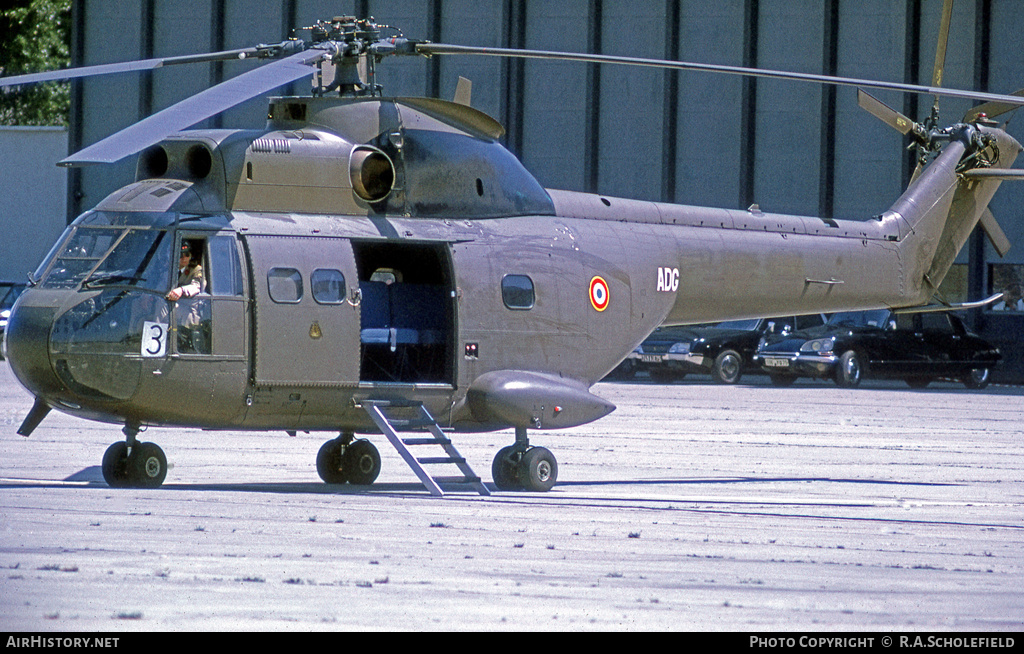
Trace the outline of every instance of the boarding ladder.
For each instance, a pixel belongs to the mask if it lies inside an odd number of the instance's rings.
[[[444,495],[439,483],[470,483],[480,495],[490,495],[490,492],[479,477],[473,471],[466,460],[457,450],[422,403],[417,401],[373,400],[363,400],[359,404],[366,412],[403,458],[431,494],[439,497]],[[461,472],[463,476],[451,477],[433,477],[422,466],[433,464],[455,464]],[[447,455],[442,457],[417,457],[412,454],[407,446],[436,445],[441,447]],[[407,438],[400,438],[396,432],[418,430],[426,427],[431,437]],[[393,410],[403,410],[415,412],[418,416],[409,420],[387,415]]]

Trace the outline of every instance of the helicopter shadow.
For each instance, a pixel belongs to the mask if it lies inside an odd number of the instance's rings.
[[[560,481],[554,487],[561,490],[598,488],[702,487],[730,485],[799,483],[875,485],[906,487],[940,487],[961,486],[962,484],[936,482],[914,482],[893,480],[820,477],[729,477],[725,478],[672,478]],[[392,482],[367,485],[328,484],[318,481],[303,482],[235,482],[213,483],[165,483],[159,488],[174,491],[215,491],[294,494],[344,495],[405,494],[412,496],[429,495],[423,485],[417,482]],[[89,466],[51,485],[57,488],[69,482],[84,483],[87,487],[110,488],[104,480],[100,466]],[[458,493],[477,494],[472,485],[447,483],[439,485],[445,493]],[[484,483],[489,490],[505,496],[538,495],[514,490],[498,490],[493,483]],[[48,484],[7,482],[0,487],[46,486]]]

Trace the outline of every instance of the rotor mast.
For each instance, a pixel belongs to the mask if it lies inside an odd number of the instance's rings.
[[[378,97],[382,95],[382,86],[376,83],[376,65],[386,56],[394,54],[418,55],[415,49],[417,42],[407,39],[399,28],[377,24],[372,17],[361,19],[351,16],[337,16],[328,21],[318,20],[314,25],[300,29],[310,32],[311,47],[329,51],[328,55],[317,62],[312,94],[318,98],[334,92],[341,96]],[[391,30],[393,34],[385,38],[381,36],[383,30]]]

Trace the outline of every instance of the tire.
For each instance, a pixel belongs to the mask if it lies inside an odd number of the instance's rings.
[[[346,471],[346,477],[349,483],[356,485],[368,485],[373,483],[378,476],[381,469],[381,460],[378,450],[370,441],[363,439],[354,442],[345,449],[342,466]]]
[[[990,370],[987,368],[975,368],[962,381],[967,389],[978,390],[985,388],[989,384],[990,378]]]
[[[520,463],[519,478],[524,490],[536,492],[547,492],[554,486],[557,479],[557,463],[552,453],[544,447],[533,447],[525,453]]]
[[[104,480],[112,488],[124,488],[129,486],[128,455],[128,448],[126,442],[117,442],[108,447],[103,456],[101,468]]]
[[[860,384],[863,371],[861,359],[859,355],[853,350],[848,350],[838,360],[835,372],[835,381],[837,385],[843,388],[855,388]]]
[[[158,488],[164,482],[167,472],[167,463],[165,455],[161,448],[153,443],[137,443],[128,459],[128,467],[131,486],[139,488]]]
[[[514,456],[516,450],[516,446],[508,446],[499,450],[492,463],[492,479],[496,488],[503,491],[520,490],[523,488],[519,481],[518,468],[519,470],[518,462]]]
[[[742,376],[743,368],[743,360],[741,355],[737,352],[733,350],[723,350],[715,359],[712,368],[712,378],[716,383],[727,384],[736,384]]]
[[[324,443],[321,447],[316,458],[316,463],[317,473],[324,482],[330,484],[342,484],[346,482],[345,472],[343,466],[340,442],[335,438]]]

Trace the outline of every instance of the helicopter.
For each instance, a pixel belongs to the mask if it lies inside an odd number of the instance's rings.
[[[110,163],[137,155],[136,178],[75,219],[34,272],[10,316],[3,344],[14,374],[36,399],[17,433],[28,437],[53,409],[81,418],[120,425],[125,438],[109,446],[102,459],[102,476],[111,487],[159,488],[168,472],[161,447],[136,437],[148,427],[333,433],[316,454],[317,473],[325,483],[372,484],[381,470],[380,452],[363,434],[384,434],[432,494],[441,495],[443,481],[467,481],[483,495],[491,492],[455,448],[452,434],[513,429],[515,441],[496,452],[490,472],[497,490],[549,491],[557,481],[558,463],[550,449],[530,443],[530,431],[571,428],[598,420],[616,408],[590,390],[656,327],[752,317],[881,308],[925,310],[974,227],[980,224],[1002,254],[1009,245],[987,207],[1002,181],[1023,178],[1012,165],[1023,147],[992,119],[1023,104],[1022,96],[943,89],[939,54],[932,87],[730,66],[576,53],[459,46],[415,40],[373,19],[341,16],[307,27],[308,37],[224,52],[163,58],[0,78],[0,87],[173,65],[249,58],[264,64],[190,97],[65,158],[60,166]],[[669,204],[544,188],[500,142],[504,127],[471,105],[471,85],[461,79],[454,99],[385,96],[374,71],[390,56],[460,56],[545,58],[774,78],[857,87],[859,105],[910,138],[919,160],[910,185],[888,210],[865,220],[846,220]],[[271,96],[263,129],[188,129],[208,117],[304,77],[313,79],[310,96]],[[932,114],[919,124],[867,94],[865,88],[935,95]],[[939,128],[937,110],[940,95],[983,101],[955,125]],[[459,478],[435,477],[423,465],[456,464]],[[415,457],[414,446],[440,446],[445,456]],[[942,29],[948,32],[950,0],[946,0]]]

